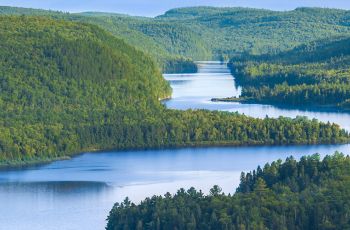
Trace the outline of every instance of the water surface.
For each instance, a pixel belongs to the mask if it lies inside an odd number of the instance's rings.
[[[164,75],[165,79],[169,80],[174,91],[171,100],[164,102],[169,108],[180,109],[199,109],[220,110],[233,112],[237,112],[257,118],[264,118],[267,116],[276,118],[282,116],[294,118],[297,116],[306,116],[310,118],[315,118],[321,121],[339,124],[343,128],[350,131],[350,114],[343,111],[339,111],[320,109],[318,110],[314,108],[306,109],[282,108],[270,105],[254,104],[243,104],[239,102],[212,102],[211,98],[222,98],[234,96],[238,97],[241,93],[241,89],[235,85],[234,78],[227,67],[217,62],[199,62],[199,72],[195,74],[168,74]]]
[[[89,230],[104,229],[108,213],[115,202],[120,202],[128,195],[133,201],[138,202],[148,196],[164,194],[169,191],[173,193],[182,187],[187,189],[193,186],[207,193],[212,186],[216,184],[220,185],[225,193],[233,193],[238,184],[241,171],[250,171],[256,167],[280,158],[284,159],[292,154],[296,158],[318,152],[323,156],[332,153],[337,150],[349,154],[350,145],[322,145],[318,146],[287,146],[265,147],[225,147],[191,148],[156,150],[86,153],[69,160],[55,162],[50,164],[19,170],[0,171],[0,229],[29,230],[27,229],[44,230],[50,229],[67,230],[85,229]],[[195,108],[202,108],[235,111],[257,117],[263,117],[267,116],[275,117],[280,115],[294,117],[298,115],[304,115],[326,121],[336,122],[348,129],[349,114],[332,112],[316,112],[296,110],[280,109],[272,106],[254,105],[245,105],[237,103],[214,103],[209,100],[213,97],[226,97],[240,94],[240,89],[235,87],[233,78],[226,67],[217,63],[200,63],[200,70],[198,74],[178,75],[165,75],[166,79],[170,81],[174,90],[173,99],[166,102],[167,106],[178,109]]]

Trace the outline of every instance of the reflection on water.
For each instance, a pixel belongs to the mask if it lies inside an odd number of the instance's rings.
[[[106,183],[102,182],[86,181],[45,181],[43,182],[4,182],[0,183],[0,193],[16,193],[18,192],[33,193],[37,194],[42,193],[50,193],[56,196],[62,195],[66,196],[71,194],[74,195],[79,195],[83,193],[98,193],[106,191],[110,187]]]
[[[169,101],[167,105],[171,107],[174,103],[179,105],[188,103],[184,103],[184,99],[195,99],[199,102],[204,99],[207,101],[214,97],[220,97],[239,96],[241,92],[241,89],[236,87],[234,80],[228,68],[227,67],[216,62],[210,62],[210,64],[199,63],[199,69],[198,73],[194,74],[164,74],[165,79],[169,81],[173,90],[172,100]]]
[[[297,116],[306,116],[310,118],[315,118],[321,121],[327,122],[336,123],[350,132],[350,114],[345,112],[312,110],[308,109],[282,108],[270,105],[252,104],[246,104],[227,102],[211,102],[211,98],[221,98],[234,96],[238,97],[241,93],[241,89],[235,86],[234,77],[230,74],[229,70],[226,66],[216,62],[210,62],[210,64],[205,63],[200,65],[201,67],[199,73],[188,75],[168,74],[164,77],[171,82],[170,83],[174,90],[172,99],[165,102],[168,108],[183,109],[199,109],[220,110],[234,112],[238,112],[252,117],[263,118],[267,116],[276,118],[282,116],[295,118]],[[177,81],[181,81],[181,84],[175,83]]]
[[[35,166],[24,169],[0,171],[0,229],[35,230],[58,229],[71,230],[82,229],[89,230],[104,229],[106,217],[115,202],[121,202],[127,195],[133,201],[138,202],[148,196],[164,194],[169,191],[173,193],[182,187],[187,189],[193,186],[207,193],[212,186],[216,184],[220,185],[225,193],[233,193],[238,184],[241,171],[248,171],[266,163],[280,158],[284,159],[291,155],[298,157],[319,152],[323,156],[338,150],[348,154],[350,145],[332,145],[325,146],[224,147],[196,148],[90,153],[80,155],[70,160],[59,161],[42,166]],[[213,62],[200,65],[200,73],[187,75],[165,75],[174,89],[174,98],[167,102],[168,106],[176,108],[203,108],[242,112],[256,116],[277,116],[286,114],[290,116],[300,115],[300,110],[281,110],[271,106],[251,105],[244,105],[237,103],[210,103],[210,97],[222,97],[240,94],[240,89],[235,87],[233,79],[226,67]],[[335,120],[349,119],[344,114],[336,113],[308,113],[311,117],[320,116]]]
[[[350,145],[332,145],[330,146],[290,146],[260,147],[228,147],[192,148],[157,150],[92,153],[83,154],[70,160],[55,162],[49,165],[33,167],[26,170],[13,170],[0,173],[0,229],[103,229],[105,225],[105,219],[114,203],[122,201],[128,195],[135,203],[148,196],[165,194],[168,190],[173,193],[180,187],[188,188],[193,186],[207,193],[212,186],[216,184],[220,185],[225,193],[233,193],[239,182],[240,171],[248,171],[266,163],[280,158],[284,159],[291,155],[299,158],[303,155],[317,153],[330,154],[337,150],[348,153]]]

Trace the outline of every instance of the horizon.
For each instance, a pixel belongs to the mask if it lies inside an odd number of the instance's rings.
[[[321,2],[314,0],[302,1],[304,0],[298,0],[291,2],[283,2],[276,0],[266,0],[263,4],[257,0],[248,1],[244,0],[239,0],[235,1],[229,0],[219,0],[215,1],[203,0],[189,0],[185,2],[177,0],[163,0],[165,1],[155,0],[150,3],[143,0],[132,0],[115,2],[112,0],[103,0],[97,1],[93,0],[87,1],[80,1],[80,0],[72,2],[67,0],[54,0],[43,2],[39,0],[30,0],[25,2],[18,0],[0,0],[0,6],[18,7],[66,12],[72,13],[95,12],[116,13],[137,16],[155,17],[163,14],[169,10],[177,8],[200,7],[237,7],[263,9],[277,11],[287,11],[294,10],[301,7],[309,7],[326,8],[350,10],[350,3],[346,0],[329,1],[329,0]]]

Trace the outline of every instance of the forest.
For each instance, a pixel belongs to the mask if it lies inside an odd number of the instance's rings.
[[[337,152],[330,156],[326,156],[322,161],[319,154],[303,157],[298,161],[292,157],[288,157],[284,162],[280,160],[267,164],[248,173],[242,172],[239,187],[230,194],[224,194],[219,186],[214,186],[208,195],[204,195],[202,191],[191,188],[187,190],[181,189],[175,194],[168,193],[163,196],[155,196],[147,198],[137,205],[133,204],[127,197],[123,202],[115,204],[108,217],[107,230],[132,229],[150,229],[154,230],[171,229],[203,230],[208,229],[230,230],[239,229],[286,229],[290,230],[305,229],[323,230],[328,229],[350,229],[350,157]]]
[[[11,7],[0,7],[0,14],[9,15],[27,15],[48,16],[54,18],[95,24],[123,39],[129,44],[136,47],[153,57],[164,72],[170,73],[175,71],[192,72],[196,69],[188,65],[189,60],[227,60],[238,55],[247,54],[251,55],[270,54],[275,54],[292,49],[296,47],[312,41],[333,39],[334,37],[349,36],[350,32],[349,22],[350,12],[345,10],[314,8],[299,8],[289,11],[278,11],[244,8],[229,8],[201,7],[172,9],[162,15],[152,18],[132,16],[112,13],[89,12],[81,13],[70,13]],[[184,68],[180,65],[184,59]]]
[[[253,101],[257,102],[298,106],[303,105],[323,106],[334,107],[347,110],[349,109],[350,91],[350,41],[349,37],[342,37],[329,40],[313,41],[288,51],[282,52],[275,55],[249,55],[233,58],[229,64],[234,75],[237,83],[243,87],[241,99],[248,101]]]
[[[350,110],[350,36],[349,11],[332,9],[302,8],[283,12],[259,9],[202,7],[173,9],[155,18],[150,18],[99,12],[70,13],[0,6],[0,167],[32,164],[68,158],[78,153],[89,151],[201,146],[293,145],[350,143],[350,134],[338,125],[304,117],[254,118],[237,113],[202,110],[169,110],[160,102],[171,95],[172,90],[161,73],[197,72],[195,60],[227,60],[238,85],[242,87],[242,100],[273,104],[327,106]],[[193,188],[180,190],[176,193],[147,198],[139,204],[134,204],[127,198],[121,203],[116,203],[108,216],[107,229],[287,229],[350,229],[350,157],[337,152],[322,159],[318,154],[303,157],[298,161],[292,157],[272,162],[247,173],[242,172],[239,188],[225,195],[219,186],[214,186],[208,195]]]
[[[0,16],[0,27],[0,148],[0,165],[24,164],[67,157],[79,152],[106,149],[151,148],[208,145],[263,145],[286,144],[322,144],[344,143],[349,141],[349,134],[335,124],[323,123],[303,117],[274,119],[270,118],[260,119],[252,118],[236,113],[197,110],[179,111],[166,109],[158,100],[170,96],[171,89],[162,76],[157,64],[151,58],[100,28],[94,25],[38,16]]]

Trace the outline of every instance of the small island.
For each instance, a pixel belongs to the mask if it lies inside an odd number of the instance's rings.
[[[243,97],[239,97],[233,96],[235,97],[218,98],[212,98],[211,101],[214,102],[247,102],[249,99]]]

